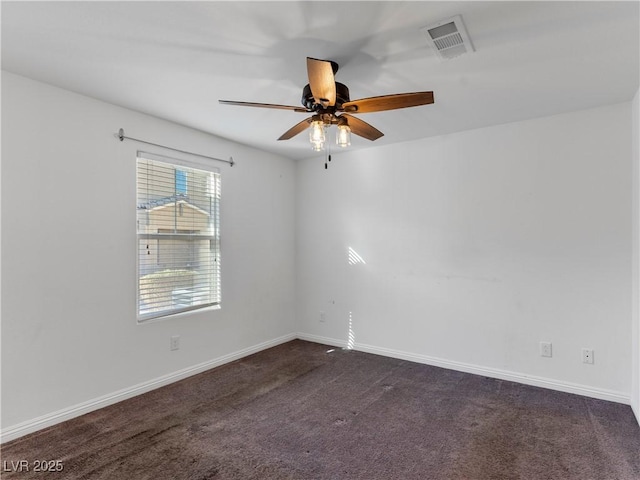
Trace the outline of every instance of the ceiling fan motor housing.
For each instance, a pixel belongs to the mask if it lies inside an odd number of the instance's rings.
[[[311,111],[317,111],[323,109],[322,105],[315,103],[309,83],[303,89],[301,102],[304,107]],[[336,96],[335,109],[338,110],[342,108],[342,104],[350,101],[349,90],[347,86],[339,82],[335,82],[336,90]]]

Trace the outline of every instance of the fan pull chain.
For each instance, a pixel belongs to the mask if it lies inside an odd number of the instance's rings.
[[[325,159],[325,170],[328,169],[328,163],[326,162],[331,162],[331,156],[329,147],[327,145],[327,155]]]

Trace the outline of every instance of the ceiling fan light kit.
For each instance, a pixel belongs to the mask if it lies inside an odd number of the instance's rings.
[[[307,57],[307,70],[309,82],[302,90],[302,107],[283,105],[223,100],[218,103],[229,105],[246,106],[287,110],[314,114],[295,125],[278,138],[278,140],[287,140],[309,128],[309,140],[313,151],[324,151],[326,144],[326,129],[332,125],[337,125],[336,145],[343,148],[351,145],[351,133],[373,141],[385,135],[371,125],[352,114],[386,111],[435,103],[432,91],[385,95],[351,101],[348,86],[334,80],[339,67],[335,61],[321,60]]]
[[[336,144],[340,147],[344,148],[350,146],[351,142],[351,130],[349,126],[345,123],[346,124],[338,124],[337,128],[336,139]]]
[[[314,116],[310,124],[309,137],[312,150],[319,152],[325,150],[326,140],[326,130],[331,123],[324,120],[318,115]],[[337,147],[345,148],[351,145],[351,129],[347,123],[346,118],[338,117],[337,129],[335,138]]]
[[[309,137],[312,149],[312,150],[317,151],[323,151],[326,139],[325,130],[325,126],[321,119],[317,119],[312,121],[310,126]]]

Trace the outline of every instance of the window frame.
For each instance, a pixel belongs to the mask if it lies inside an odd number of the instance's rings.
[[[220,214],[221,192],[221,178],[220,169],[203,160],[190,160],[138,150],[136,154],[136,184],[135,188],[136,204],[136,318],[139,325],[157,322],[175,318],[194,313],[210,310],[217,310],[221,308],[221,269]],[[138,212],[139,202],[139,191],[138,180],[139,160],[147,160],[164,163],[178,171],[180,167],[197,170],[214,176],[212,209],[210,213],[213,222],[211,234],[196,234],[192,232],[188,234],[152,232],[140,233]],[[160,251],[159,244],[163,239],[172,241],[179,240],[208,240],[211,244],[211,249],[214,256],[211,265],[215,264],[211,273],[213,277],[210,287],[210,294],[214,296],[215,301],[155,312],[141,313],[141,271],[140,244],[141,240],[150,241],[158,243],[157,255]],[[175,184],[176,197],[179,193]],[[176,200],[175,208],[179,204]]]

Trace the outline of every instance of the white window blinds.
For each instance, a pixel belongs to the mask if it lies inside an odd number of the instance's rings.
[[[217,169],[200,169],[174,159],[138,152],[137,169],[138,296],[138,320],[143,321],[176,313],[220,304],[220,247],[219,226],[220,176]]]

